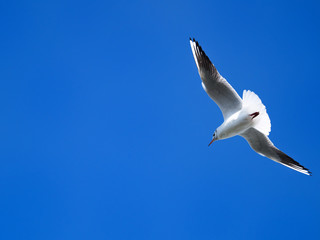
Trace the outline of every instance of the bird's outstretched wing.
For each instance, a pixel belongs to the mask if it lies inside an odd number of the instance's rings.
[[[215,67],[202,49],[198,42],[190,38],[190,43],[193,54],[200,76],[202,80],[202,85],[204,89],[207,93],[216,103],[219,107],[222,112],[224,119],[227,119],[229,116],[238,111],[242,108],[242,100],[235,90],[232,87],[219,73]]]
[[[287,155],[275,147],[268,137],[259,131],[253,128],[250,128],[240,135],[245,138],[248,142],[252,149],[261,155],[286,166],[290,168],[305,174],[307,175],[311,175],[311,173],[308,169],[304,167]]]

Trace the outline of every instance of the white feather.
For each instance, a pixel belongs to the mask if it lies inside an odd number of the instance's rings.
[[[259,131],[267,136],[268,136],[271,130],[271,124],[270,119],[266,111],[266,107],[263,104],[259,97],[253,92],[249,90],[244,90],[243,93],[243,108],[245,108],[249,113],[259,112],[259,115],[253,119],[254,123],[253,127]]]

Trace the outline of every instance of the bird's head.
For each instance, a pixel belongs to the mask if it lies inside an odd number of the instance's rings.
[[[211,141],[208,146],[210,146],[214,141],[218,140],[217,129],[213,134],[212,140]]]

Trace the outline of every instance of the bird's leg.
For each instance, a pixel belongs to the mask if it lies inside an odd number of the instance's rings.
[[[259,115],[259,112],[255,112],[249,115],[252,117],[252,120]]]

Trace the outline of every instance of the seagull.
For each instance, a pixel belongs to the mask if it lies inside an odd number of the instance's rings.
[[[214,131],[212,139],[208,146],[209,146],[215,141],[229,138],[238,135],[246,139],[246,140],[254,151],[263,156],[290,168],[307,175],[311,175],[311,172],[287,155],[274,146],[274,145],[268,137],[271,130],[271,123],[265,107],[259,97],[253,92],[249,90],[244,90],[242,100],[240,97],[230,84],[221,76],[217,70],[196,40],[190,38],[190,43],[194,59],[197,66],[200,77],[202,81],[202,87],[213,101],[218,105],[223,114],[224,122]]]

